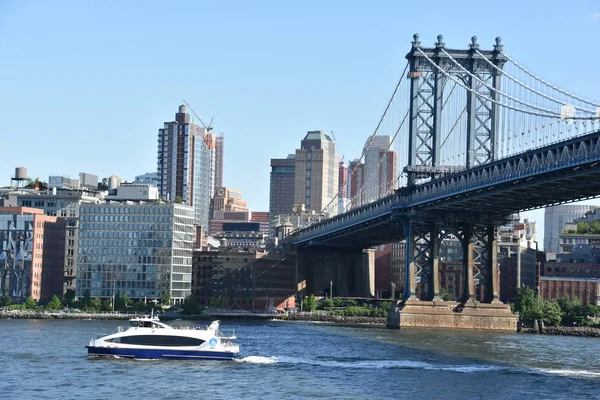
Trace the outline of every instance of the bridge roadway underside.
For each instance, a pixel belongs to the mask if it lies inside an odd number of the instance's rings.
[[[411,205],[410,193],[407,197],[399,195],[398,207],[393,208],[391,212],[368,220],[335,230],[306,242],[298,243],[298,247],[328,248],[332,250],[355,249],[363,249],[386,243],[396,242],[405,238],[404,225],[408,220],[425,224],[438,223],[442,229],[466,223],[479,224],[502,224],[514,213],[577,200],[600,196],[600,161],[592,161],[547,172],[539,172],[535,175],[527,177],[519,176],[514,179],[482,186],[475,190]]]

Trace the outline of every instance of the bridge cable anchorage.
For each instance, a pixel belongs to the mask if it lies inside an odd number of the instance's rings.
[[[410,64],[407,63],[404,69],[389,101],[377,125],[373,134],[369,138],[367,142],[359,159],[359,164],[365,156],[366,152],[378,131],[387,113],[390,108],[395,97],[398,91],[404,80],[406,74]],[[338,188],[338,190],[328,204],[324,207],[320,213],[321,215],[324,214],[338,197],[340,192],[343,191]],[[356,172],[357,168],[354,168],[351,172],[346,181],[343,188],[345,190],[347,186],[355,172]],[[300,226],[298,228],[290,233],[291,234],[295,232],[300,230]]]
[[[537,80],[543,84],[571,98],[592,106],[596,107],[600,107],[600,103],[595,103],[589,100],[587,100],[576,95],[570,93],[546,81],[542,78],[537,76],[518,63],[504,52],[500,50],[500,53],[508,59],[512,63],[518,68],[533,78]]]
[[[367,183],[371,181],[376,172],[379,172],[382,164],[385,158],[385,156],[380,157],[378,166],[374,169],[366,180],[363,180],[363,183],[354,198],[351,199],[351,203],[360,195],[364,193],[364,190]],[[411,110],[407,110],[406,114],[400,124],[396,130],[394,135],[392,139],[386,149],[384,153],[388,153],[394,142],[397,136],[409,115]],[[382,195],[378,195],[380,196],[374,200],[377,200],[385,196],[387,192]]]
[[[540,92],[517,79],[493,63],[478,50],[474,49],[475,52],[489,65],[502,74],[502,76],[506,77],[513,81],[519,85],[542,97],[561,105],[565,105],[565,102],[554,98],[550,96]],[[596,114],[598,110],[591,110],[575,106],[574,108],[583,112],[591,114]]]
[[[419,49],[417,49],[425,59],[446,77],[455,82],[468,91],[472,93],[481,100],[490,102],[503,107],[522,113],[542,117],[558,119],[562,119],[559,113],[544,111],[547,113],[542,113],[529,111],[503,103],[497,101],[491,98],[483,96],[482,94],[470,88],[452,76],[434,62],[423,52]],[[600,117],[569,117],[570,120],[595,120],[600,119]],[[498,94],[503,95],[503,92]],[[528,107],[532,107],[529,104]]]
[[[444,49],[440,50],[457,66],[464,72],[469,76],[485,86],[490,90],[495,92],[500,95],[522,105],[539,111],[544,112],[551,114],[551,116],[560,117],[560,113],[535,106],[528,103],[520,100],[501,91],[489,84],[470,72],[451,56]]]

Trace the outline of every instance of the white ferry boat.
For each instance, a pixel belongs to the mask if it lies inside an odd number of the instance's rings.
[[[115,333],[98,339],[92,339],[87,347],[89,357],[113,356],[129,358],[150,359],[166,359],[231,360],[239,353],[239,346],[231,341],[236,339],[235,332],[223,332],[219,330],[220,321],[215,321],[205,328],[184,326],[174,327],[160,322],[157,316],[143,316],[130,319],[130,327],[118,327]]]

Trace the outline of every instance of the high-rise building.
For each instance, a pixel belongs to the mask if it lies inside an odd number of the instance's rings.
[[[355,207],[363,204],[364,198],[364,190],[362,190],[364,182],[365,177],[364,168],[364,164],[357,159],[349,163],[348,171],[349,193],[350,203],[351,207]]]
[[[219,133],[216,137],[215,158],[215,187],[223,187],[223,177],[224,171],[223,173],[224,159],[224,137],[223,133]]]
[[[271,159],[270,190],[269,213],[271,217],[276,215],[285,214],[289,214],[292,210],[294,203],[295,166],[295,154],[290,154],[286,159]]]
[[[590,205],[577,205],[570,204],[566,205],[560,205],[546,208],[544,216],[544,251],[552,253],[560,253],[560,248],[559,235],[563,232],[566,224],[573,221],[574,219],[581,218],[585,213],[594,207]]]
[[[296,150],[295,169],[294,204],[304,204],[307,210],[311,210],[317,213],[322,213],[330,215],[337,215],[338,201],[332,201],[337,194],[339,185],[339,158],[336,152],[335,144],[331,138],[322,131],[309,131],[301,143],[301,148]]]
[[[390,150],[392,141],[390,136],[382,135],[376,135],[369,138],[364,147],[363,152],[365,154],[364,169],[364,188],[362,189],[364,193],[364,202],[370,202],[386,194],[396,180],[396,153]]]
[[[214,190],[214,167],[211,175],[211,166],[214,166],[214,157],[211,158],[211,150],[209,146],[212,142],[206,129],[190,122],[190,118],[186,106],[180,105],[174,121],[164,123],[164,128],[158,130],[158,187],[160,196],[166,201],[176,201],[181,200],[182,204],[193,206],[195,223],[208,228],[209,221],[211,194]]]
[[[270,216],[269,212],[258,211],[254,211],[251,213],[251,217],[250,222],[256,222],[260,224],[260,228],[259,229],[260,233],[269,234]]]
[[[146,300],[160,299],[167,291],[175,303],[181,303],[191,292],[192,256],[194,221],[194,209],[189,206],[173,203],[113,202],[94,205],[81,205],[80,210],[79,251],[77,278],[77,296],[85,296],[88,292],[91,297],[111,298],[118,293],[125,294],[131,298]]]

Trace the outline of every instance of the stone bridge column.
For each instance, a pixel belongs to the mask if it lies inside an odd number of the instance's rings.
[[[416,300],[415,275],[414,249],[413,245],[414,239],[412,223],[413,222],[409,221],[404,223],[405,245],[405,272],[404,293],[403,298],[406,300]]]
[[[473,277],[474,249],[473,236],[473,229],[471,224],[466,224],[463,230],[462,246],[463,254],[463,301],[466,302],[470,301],[475,295],[475,291]]]
[[[440,290],[439,267],[439,249],[440,247],[439,230],[438,226],[436,224],[432,224],[430,232],[431,253],[432,273],[432,286],[430,290],[430,298],[434,300],[440,300],[439,292]]]
[[[499,303],[499,278],[498,273],[499,271],[497,257],[498,253],[497,238],[497,228],[490,224],[487,228],[487,259],[488,263],[487,267],[488,271],[488,281],[490,286],[488,289],[488,300],[492,303]]]

